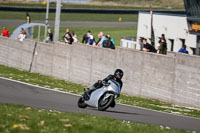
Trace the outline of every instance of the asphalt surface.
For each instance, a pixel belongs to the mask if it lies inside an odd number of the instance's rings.
[[[154,111],[125,105],[117,104],[115,108],[110,108],[106,111],[99,111],[94,108],[88,108],[84,109],[78,108],[77,103],[79,96],[71,94],[50,90],[44,88],[38,87],[33,86],[15,81],[8,80],[0,77],[0,103],[25,104],[24,105],[41,109],[54,110],[62,111],[63,112],[84,113],[101,116],[111,117],[116,119],[129,121],[133,122],[151,124],[160,126],[161,125],[165,127],[188,130],[193,131],[200,131],[200,119],[196,118],[180,116],[171,114]]]
[[[67,27],[136,27],[137,25],[137,23],[135,22],[98,22],[82,21],[61,21],[60,26]],[[24,20],[0,20],[0,26],[18,26],[23,24],[27,22]],[[54,26],[55,22],[53,21],[49,21],[49,25],[52,26]],[[44,23],[44,21],[33,21],[33,23]]]

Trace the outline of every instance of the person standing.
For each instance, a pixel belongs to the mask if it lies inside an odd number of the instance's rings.
[[[161,43],[161,40],[164,40],[166,43],[165,34],[161,34],[161,35],[160,39],[158,43]]]
[[[161,38],[160,45],[158,48],[159,52],[159,54],[165,54],[166,56],[167,52],[167,44],[165,40],[166,39]]]
[[[10,34],[8,30],[7,31],[6,27],[3,27],[3,31],[1,32],[1,36],[8,37],[10,36]]]
[[[166,56],[167,52],[167,43],[165,38],[165,34],[162,34],[159,41],[158,40],[159,46],[158,45],[159,54],[165,54]]]
[[[53,40],[53,35],[50,28],[49,30],[48,28],[48,36],[45,41],[47,43],[54,41]]]

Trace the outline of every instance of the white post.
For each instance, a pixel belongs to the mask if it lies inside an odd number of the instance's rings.
[[[55,23],[55,28],[54,33],[55,31],[54,36],[54,42],[57,42],[59,37],[59,32],[60,24],[60,20],[61,6],[61,0],[57,0],[56,9]]]
[[[40,39],[40,32],[41,26],[39,24],[38,29],[38,38],[37,40],[39,43]]]
[[[48,21],[49,7],[49,0],[47,0],[46,14],[45,27],[44,40],[46,39],[47,33]]]

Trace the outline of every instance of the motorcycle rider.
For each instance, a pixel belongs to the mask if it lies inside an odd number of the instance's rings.
[[[112,74],[111,74],[104,79],[102,80],[100,80],[93,85],[92,87],[88,88],[88,92],[87,90],[86,95],[87,98],[85,99],[89,99],[90,95],[93,91],[102,87],[103,87],[104,84],[108,82],[108,81],[112,79],[116,81],[120,84],[120,91],[122,89],[123,83],[121,79],[122,79],[123,75],[123,71],[120,69],[116,69],[113,76]]]

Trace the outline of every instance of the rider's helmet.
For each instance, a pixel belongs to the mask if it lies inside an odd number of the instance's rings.
[[[114,76],[118,79],[122,79],[123,75],[123,71],[120,69],[116,69],[114,73]]]

